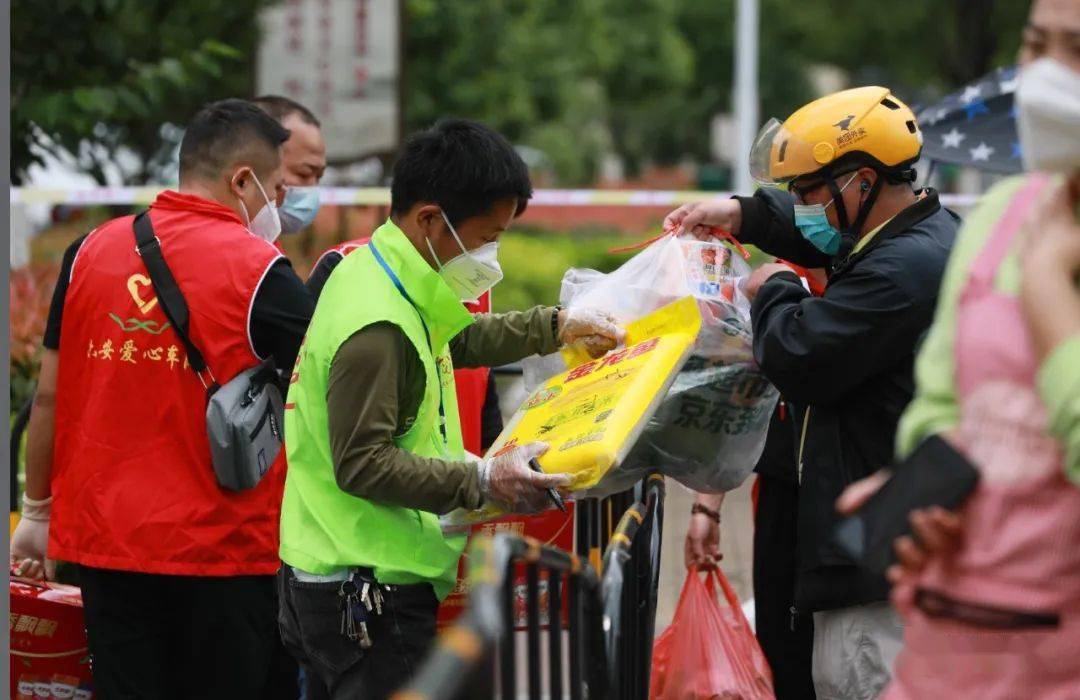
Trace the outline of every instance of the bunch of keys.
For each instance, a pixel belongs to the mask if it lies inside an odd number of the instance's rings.
[[[352,641],[357,641],[362,649],[369,649],[374,645],[368,629],[368,622],[372,614],[381,615],[383,600],[381,591],[377,583],[361,578],[359,589],[354,576],[342,582],[339,592],[342,615],[341,622],[341,634]]]

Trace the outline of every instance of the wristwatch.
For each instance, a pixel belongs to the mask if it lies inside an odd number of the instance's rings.
[[[554,311],[551,317],[551,322],[552,336],[558,344],[559,334],[559,313],[565,308],[561,305],[557,305],[553,307]]]
[[[691,510],[691,514],[704,514],[716,523],[720,524],[720,514],[718,510],[711,509],[704,505],[699,503],[693,503]]]

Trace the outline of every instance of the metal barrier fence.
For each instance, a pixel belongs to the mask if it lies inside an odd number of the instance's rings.
[[[395,700],[482,698],[517,699],[517,643],[515,638],[514,569],[523,563],[526,573],[526,614],[527,692],[530,699],[569,697],[573,700],[609,697],[607,685],[609,675],[604,645],[600,583],[593,568],[576,555],[544,545],[538,541],[500,532],[493,537],[476,537],[469,551],[470,602],[467,610],[457,622],[438,637],[435,647],[410,685],[395,695]],[[566,659],[568,683],[564,683],[563,663],[562,600],[564,580],[568,614]],[[540,587],[541,573],[546,574],[548,600],[547,631],[544,635],[541,623]],[[543,683],[542,642],[547,641],[547,683]]]
[[[647,700],[648,696],[659,579],[665,490],[664,477],[653,473],[636,487],[637,502],[625,511],[610,538],[603,561],[602,592],[604,603],[604,625],[613,696],[623,700]]]
[[[526,562],[525,606],[527,626],[524,663],[528,698],[616,698],[620,700],[645,700],[648,696],[659,574],[665,490],[663,476],[654,473],[628,492],[603,499],[590,499],[576,503],[579,556],[544,546],[536,541],[505,534],[476,539],[470,552],[470,594],[468,610],[454,626],[443,633],[416,678],[395,700],[457,700],[462,697],[517,699],[518,658],[515,642],[513,573],[515,561]],[[540,612],[540,568],[548,573],[547,685],[545,693]],[[566,577],[569,601],[569,642],[564,660],[560,616],[553,613],[562,607],[561,581]],[[597,547],[603,547],[603,578],[599,583],[589,560],[596,558]],[[564,694],[562,663],[569,665],[569,686]]]

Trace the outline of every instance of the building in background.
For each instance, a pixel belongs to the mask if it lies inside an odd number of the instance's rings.
[[[309,107],[321,121],[330,164],[344,166],[375,155],[385,155],[396,151],[401,138],[400,76],[401,72],[402,4],[400,0],[287,0],[261,13],[263,37],[258,54],[256,81],[258,94],[282,94]]]

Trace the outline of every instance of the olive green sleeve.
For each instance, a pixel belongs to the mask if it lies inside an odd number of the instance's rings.
[[[415,351],[398,327],[389,323],[377,323],[358,331],[339,347],[331,364],[327,392],[330,448],[337,482],[342,491],[367,500],[442,514],[458,508],[476,509],[481,504],[481,497],[476,465],[469,462],[424,458],[396,446],[393,438],[411,428],[424,390],[423,367]]]
[[[539,306],[529,310],[495,314],[475,314],[474,322],[449,342],[454,367],[494,367],[517,361],[534,354],[546,355],[558,350],[552,319],[556,308]]]

